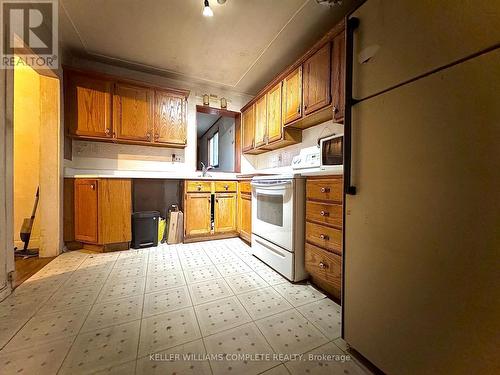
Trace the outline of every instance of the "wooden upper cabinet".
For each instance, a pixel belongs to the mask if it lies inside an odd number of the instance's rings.
[[[333,119],[338,122],[343,121],[345,108],[345,68],[346,50],[345,39],[346,37],[345,30],[334,38],[333,43],[332,70],[332,91]]]
[[[104,138],[112,136],[112,121],[111,116],[112,106],[111,102],[112,94],[112,82],[106,80],[98,79],[82,74],[65,74],[65,90],[66,120],[69,126],[69,131],[71,135],[86,137],[97,137]]]
[[[215,196],[214,219],[214,229],[216,233],[222,233],[227,232],[236,231],[236,219],[237,197],[236,193],[217,193]]]
[[[278,140],[282,139],[282,103],[281,105],[282,97],[282,84],[281,82],[276,85],[266,94],[267,98],[267,143],[271,143]]]
[[[250,150],[254,148],[255,123],[255,105],[253,105],[242,113],[242,151],[245,152]]]
[[[304,114],[306,115],[322,108],[330,104],[331,102],[331,91],[330,87],[331,83],[331,44],[327,43],[308,59],[303,63],[303,88]]]
[[[285,125],[289,123],[302,117],[302,67],[298,67],[283,80],[283,124]]]
[[[148,88],[126,84],[118,83],[115,86],[114,96],[113,119],[115,127],[116,138],[135,141],[152,141],[153,107],[154,90]]]
[[[211,193],[187,193],[185,200],[185,233],[186,237],[210,234],[211,228]]]
[[[263,95],[261,98],[256,101],[255,106],[255,134],[254,138],[255,142],[255,147],[260,147],[266,144],[267,130],[267,95]]]
[[[154,134],[154,141],[160,143],[186,145],[186,111],[187,104],[184,96],[164,91],[157,91],[155,93],[155,111]]]
[[[98,243],[98,180],[94,179],[76,179],[74,187],[74,211],[75,215],[74,220],[75,240],[83,242]]]

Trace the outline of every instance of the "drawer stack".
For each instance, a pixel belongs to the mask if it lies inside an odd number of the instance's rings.
[[[312,282],[340,300],[341,294],[342,235],[342,216],[343,182],[342,176],[336,175],[334,176],[308,177],[306,184],[306,230],[305,263],[306,269],[310,274]]]

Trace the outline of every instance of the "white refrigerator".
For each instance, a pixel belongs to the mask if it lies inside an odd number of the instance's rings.
[[[351,115],[346,121],[346,142],[350,140],[350,170],[346,170],[343,314],[343,339],[353,348],[384,372],[390,374],[491,374],[499,371],[500,305],[500,1],[444,1],[368,0],[349,16],[348,47],[352,45],[352,74],[347,83],[352,88]]]

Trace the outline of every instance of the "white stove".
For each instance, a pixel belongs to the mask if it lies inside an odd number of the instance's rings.
[[[257,176],[252,179],[252,254],[257,257],[291,281],[297,281],[304,280],[307,276],[305,269],[304,258],[305,179],[298,173],[288,173],[288,174]]]

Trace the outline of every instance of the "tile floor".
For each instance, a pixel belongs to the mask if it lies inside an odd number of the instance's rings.
[[[62,254],[17,288],[13,294],[0,303],[0,374],[262,374],[365,374],[370,372],[353,360],[345,360],[346,354],[340,343],[340,307],[309,284],[292,284],[250,254],[250,248],[237,238],[203,243],[186,244],[102,254],[90,254],[78,251]]]

